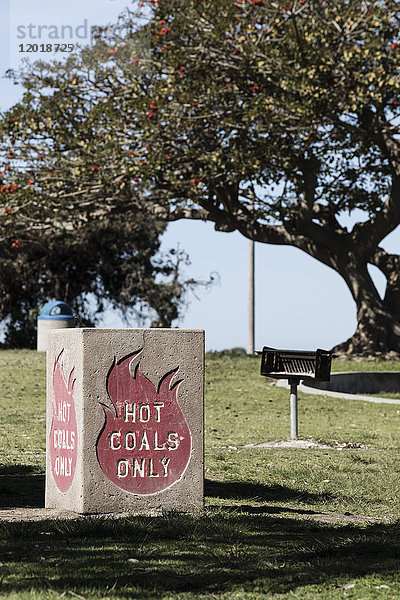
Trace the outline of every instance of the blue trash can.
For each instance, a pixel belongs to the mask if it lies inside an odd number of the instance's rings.
[[[37,320],[37,351],[46,351],[47,343],[47,332],[50,330],[57,329],[72,328],[76,326],[77,320],[71,307],[66,303],[62,301],[51,301],[44,305],[41,310]]]

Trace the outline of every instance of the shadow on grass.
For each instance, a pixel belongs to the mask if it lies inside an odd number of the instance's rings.
[[[240,500],[258,500],[264,502],[285,502],[292,501],[303,502],[308,504],[325,502],[335,499],[334,495],[327,492],[316,494],[308,492],[300,492],[294,489],[278,485],[269,486],[240,481],[226,482],[215,481],[205,479],[205,494],[209,497]]]
[[[310,521],[221,511],[217,513],[206,511],[197,515],[182,515],[171,513],[159,517],[95,518],[38,522],[0,523],[0,560],[3,564],[3,578],[0,590],[1,596],[51,589],[58,593],[69,591],[87,598],[101,596],[124,598],[158,599],[173,594],[190,593],[193,598],[206,594],[221,594],[238,590],[265,593],[286,593],[307,585],[337,586],[367,574],[385,576],[385,581],[396,586],[400,553],[399,526],[376,524],[367,527],[323,525]]]
[[[25,465],[0,466],[0,508],[36,508],[44,507],[44,499],[45,479],[39,468]],[[264,502],[282,502],[295,501],[309,504],[331,500],[335,497],[328,493],[314,494],[307,492],[302,492],[283,486],[268,486],[242,482],[220,482],[205,479],[205,495],[212,498],[243,500],[258,500]],[[261,510],[251,506],[253,512],[265,512],[271,514],[281,512],[280,507],[265,507]],[[295,512],[299,514],[315,514],[313,510],[281,508],[287,512]]]
[[[23,465],[0,465],[0,508],[37,508],[44,507],[45,479],[40,468]]]

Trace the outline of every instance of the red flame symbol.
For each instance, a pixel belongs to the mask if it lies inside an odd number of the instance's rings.
[[[59,490],[64,493],[68,490],[72,483],[75,471],[77,458],[77,428],[75,408],[73,393],[75,381],[73,378],[74,369],[71,370],[67,385],[60,359],[63,353],[63,350],[55,361],[53,376],[53,388],[54,392],[53,415],[49,439],[51,470],[54,480]]]
[[[168,488],[181,478],[189,462],[191,451],[191,434],[187,423],[178,402],[177,393],[182,379],[171,386],[172,380],[179,369],[169,372],[160,381],[158,389],[143,375],[138,364],[133,375],[130,368],[133,361],[140,351],[125,357],[118,362],[114,361],[107,378],[107,391],[114,407],[115,412],[102,404],[105,413],[106,421],[97,443],[97,456],[102,470],[113,483],[127,492],[140,495],[156,494]]]

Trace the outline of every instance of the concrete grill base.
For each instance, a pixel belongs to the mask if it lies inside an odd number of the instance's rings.
[[[48,334],[47,369],[47,410],[46,507],[72,511],[82,514],[119,513],[153,514],[165,510],[189,511],[203,505],[203,418],[204,332],[200,330],[158,329],[95,329],[83,328],[53,331]]]

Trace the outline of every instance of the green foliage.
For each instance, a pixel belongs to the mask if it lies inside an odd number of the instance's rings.
[[[396,153],[383,145],[383,133],[393,141],[400,108],[397,103],[400,86],[399,74],[398,15],[396,3],[376,1],[339,3],[310,1],[279,5],[264,2],[198,1],[184,6],[177,0],[166,3],[143,2],[152,10],[149,24],[134,31],[135,13],[128,13],[120,20],[121,35],[102,32],[93,48],[69,58],[64,65],[39,63],[21,76],[26,92],[23,101],[3,116],[4,159],[8,142],[12,158],[23,158],[27,167],[20,175],[12,168],[2,176],[11,208],[15,197],[24,197],[33,211],[39,210],[31,200],[40,190],[49,203],[61,211],[67,197],[72,210],[80,208],[83,191],[85,211],[93,211],[106,189],[109,206],[115,204],[122,210],[142,200],[178,210],[184,205],[208,211],[207,217],[224,227],[230,223],[240,229],[237,210],[246,218],[251,204],[260,223],[281,223],[295,236],[304,212],[302,196],[312,191],[311,217],[325,227],[338,214],[359,207],[373,215],[382,205],[384,194],[390,192],[392,167],[396,162]],[[239,204],[224,205],[222,189],[227,194],[239,195]]]
[[[343,211],[359,207],[373,214],[390,188],[390,162],[397,158],[379,146],[380,127],[395,129],[400,108],[397,103],[399,91],[398,13],[395,2],[342,3],[334,2],[260,3],[220,1],[190,3],[185,9],[177,0],[156,5],[153,23],[153,51],[159,75],[166,74],[151,90],[151,99],[157,107],[145,127],[148,144],[163,130],[165,146],[158,145],[158,151],[151,161],[160,185],[173,201],[176,185],[186,185],[186,195],[192,204],[212,210],[209,201],[210,192],[215,194],[214,207],[217,213],[224,203],[219,187],[238,189],[244,216],[252,201],[257,217],[273,224],[281,222],[294,235],[303,216],[299,211],[312,210],[314,220],[325,226],[329,215],[331,219]],[[311,206],[302,208],[302,197],[314,187]],[[179,131],[179,146],[173,143],[173,131]],[[264,186],[259,195],[249,182]],[[272,194],[271,185],[280,191]]]
[[[207,352],[206,357],[208,359],[228,357],[232,358],[236,358],[242,356],[246,354],[246,350],[244,348],[240,347],[236,347],[229,349],[225,349],[221,351],[211,351]]]
[[[180,278],[180,265],[187,260],[184,253],[171,251],[168,255],[159,253],[160,237],[164,228],[154,219],[139,214],[133,223],[126,223],[122,218],[110,217],[95,220],[69,231],[45,233],[40,234],[27,230],[20,233],[17,246],[11,243],[12,238],[7,236],[0,240],[0,250],[2,257],[0,262],[0,318],[5,319],[5,347],[35,348],[36,342],[36,321],[40,308],[46,300],[54,298],[65,301],[72,306],[81,323],[90,326],[95,325],[102,311],[109,307],[120,309],[126,319],[152,318],[154,325],[169,326],[179,315],[183,305],[184,283]]]

